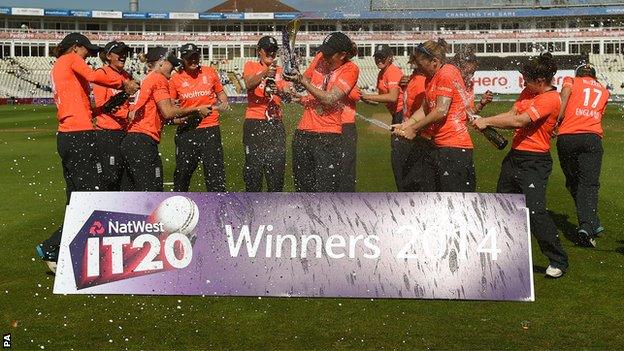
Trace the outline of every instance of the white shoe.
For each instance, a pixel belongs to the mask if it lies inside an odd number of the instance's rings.
[[[545,273],[547,277],[557,279],[555,278],[560,278],[565,273],[560,268],[554,267],[550,265],[547,268]]]

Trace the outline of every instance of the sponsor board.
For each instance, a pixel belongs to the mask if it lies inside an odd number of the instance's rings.
[[[66,213],[54,292],[58,294],[122,294],[393,298],[497,300],[532,301],[534,297],[528,218],[523,195],[497,194],[423,193],[374,193],[330,194],[284,193],[272,194],[250,193],[102,193],[77,192],[73,194]]]
[[[520,94],[524,88],[524,81],[519,71],[476,71],[473,80],[475,94],[483,94],[488,90],[498,94]],[[553,84],[560,90],[563,83],[563,79],[567,76],[574,76],[574,70],[559,70],[553,80]]]

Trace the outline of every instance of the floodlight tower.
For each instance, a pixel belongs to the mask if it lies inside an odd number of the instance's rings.
[[[139,1],[137,0],[130,0],[129,3],[129,8],[130,12],[138,12],[139,8]]]

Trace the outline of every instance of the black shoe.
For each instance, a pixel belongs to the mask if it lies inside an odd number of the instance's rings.
[[[59,250],[58,248],[51,250],[46,250],[43,244],[38,244],[36,247],[36,253],[42,260],[50,271],[55,274],[56,272],[58,257]]]
[[[579,245],[585,247],[596,247],[596,240],[594,236],[589,234],[588,232],[582,229],[580,230],[579,230],[577,234],[579,239]]]

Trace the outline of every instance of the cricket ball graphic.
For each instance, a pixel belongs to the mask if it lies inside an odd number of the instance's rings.
[[[168,198],[161,202],[152,213],[150,216],[152,223],[161,222],[166,233],[179,233],[187,236],[188,237],[194,237],[193,232],[197,225],[199,220],[199,210],[197,204],[192,200],[184,196],[177,195]]]

